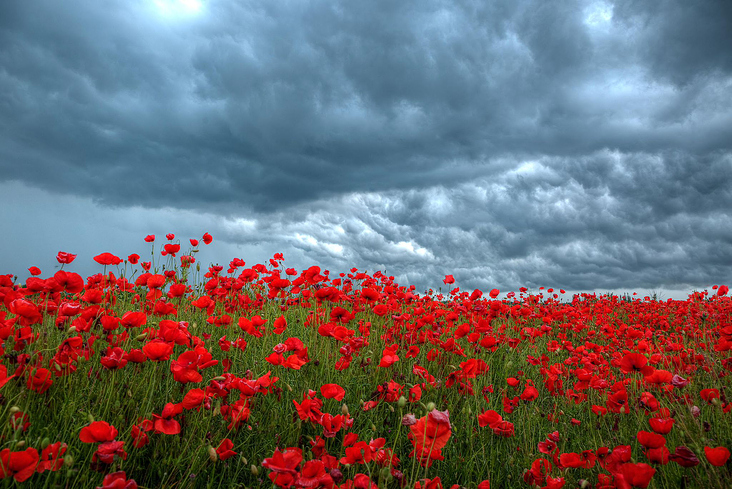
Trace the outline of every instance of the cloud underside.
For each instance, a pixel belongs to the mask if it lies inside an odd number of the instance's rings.
[[[160,209],[177,209],[213,226],[230,245],[258,243],[274,251],[291,250],[303,260],[339,268],[384,268],[423,288],[447,273],[454,273],[465,288],[554,285],[570,289],[701,286],[730,277],[732,180],[732,60],[726,47],[732,43],[732,3],[688,2],[574,1],[552,6],[540,1],[381,3],[377,4],[310,2],[300,4],[203,2],[199,12],[178,2],[82,2],[72,9],[51,0],[34,5],[6,1],[0,8],[0,179],[6,188],[39,188],[67,199],[85,199],[100,209],[95,215],[160,215]],[[23,235],[26,218],[13,223]]]

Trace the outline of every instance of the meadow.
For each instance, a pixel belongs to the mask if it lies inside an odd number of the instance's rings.
[[[208,233],[199,239],[147,236],[148,262],[135,253],[124,258],[105,252],[94,257],[100,273],[85,278],[74,272],[74,254],[58,252],[60,269],[48,274],[33,266],[24,284],[11,275],[0,275],[0,476],[5,487],[186,488],[190,487],[399,488],[621,488],[732,487],[729,459],[732,442],[729,390],[732,367],[732,305],[726,285],[691,293],[687,300],[659,300],[649,297],[582,294],[571,296],[558,289],[521,290],[499,297],[499,290],[462,292],[451,275],[443,277],[444,290],[421,293],[380,272],[331,273],[316,266],[301,271],[287,267],[280,253],[261,265],[235,258],[226,266],[202,265],[201,252],[214,241]]]

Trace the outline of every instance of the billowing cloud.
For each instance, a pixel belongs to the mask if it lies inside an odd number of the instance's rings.
[[[444,273],[454,273],[464,288],[552,285],[569,289],[672,288],[704,286],[730,276],[732,173],[732,63],[726,49],[732,35],[732,13],[727,2],[664,1],[662,5],[639,2],[578,0],[557,6],[538,1],[378,3],[310,1],[296,4],[186,0],[79,2],[73,7],[49,0],[36,3],[4,2],[0,8],[0,176],[13,249],[28,254],[20,244],[24,235],[43,236],[31,223],[44,212],[38,201],[57,202],[58,210],[89,208],[89,215],[69,212],[47,240],[75,244],[82,228],[87,242],[95,242],[94,227],[120,219],[119,231],[142,234],[169,224],[195,236],[208,229],[227,244],[226,252],[240,248],[259,256],[288,250],[303,267],[316,262],[342,270],[382,268],[421,288],[436,287]],[[1,263],[9,270],[13,261],[3,256]],[[32,193],[37,201],[20,202]]]

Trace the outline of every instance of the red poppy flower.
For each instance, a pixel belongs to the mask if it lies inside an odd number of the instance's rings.
[[[117,265],[121,263],[122,259],[110,253],[106,252],[94,257],[94,261],[102,265]]]
[[[340,401],[344,398],[345,394],[345,389],[337,384],[326,384],[321,387],[320,391],[322,396],[327,399],[335,399],[336,401]]]
[[[169,435],[175,435],[181,433],[181,427],[177,420],[171,419],[182,412],[183,406],[180,404],[166,403],[162,412],[161,415],[153,414],[153,426],[156,433],[161,433]]]
[[[713,403],[712,402],[714,398],[719,399],[720,395],[719,389],[713,388],[708,388],[700,391],[700,397],[709,404]]]
[[[399,357],[395,354],[398,347],[397,345],[393,345],[385,348],[382,353],[382,357],[378,366],[383,368],[388,367],[392,365],[396,362],[399,361]]]
[[[499,289],[493,289],[489,292],[489,296],[494,299],[500,294],[500,293]]]
[[[345,464],[367,464],[371,462],[373,455],[372,451],[368,444],[364,441],[359,441],[352,446],[345,449],[345,456],[340,459],[340,463]]]
[[[449,418],[449,412],[433,410],[426,416],[419,419],[414,425],[410,426],[410,432],[408,436],[413,445],[414,449],[409,455],[411,458],[415,456],[419,458],[420,464],[424,467],[429,467],[434,460],[443,460],[441,453],[441,449],[445,447],[452,433]]]
[[[129,263],[134,265],[138,263],[140,258],[140,255],[136,254],[130,254],[128,257],[128,261]]]
[[[653,373],[653,367],[647,365],[648,361],[647,357],[639,353],[627,353],[620,361],[619,365],[621,370],[625,373],[640,372],[644,375],[649,375]]]
[[[114,455],[126,459],[128,455],[123,448],[126,442],[121,441],[109,441],[100,444],[97,449],[92,458],[92,462],[98,461],[110,465],[114,462]]]
[[[695,466],[699,464],[700,462],[696,456],[688,447],[682,446],[677,446],[675,452],[669,456],[670,460],[675,462],[681,466],[687,468]]]
[[[538,390],[532,385],[527,385],[521,395],[520,398],[524,401],[530,402],[538,398],[539,394]]]
[[[33,266],[28,269],[30,274],[33,276],[37,276],[41,274],[42,273],[40,269],[37,267]]]
[[[52,375],[49,369],[43,368],[36,368],[27,381],[27,388],[41,394],[47,391],[53,383]]]
[[[96,421],[81,429],[79,437],[82,442],[87,443],[91,443],[104,442],[114,440],[118,433],[116,428],[105,421]]]
[[[39,464],[36,470],[40,473],[48,470],[53,471],[59,470],[63,464],[63,457],[67,449],[67,445],[65,443],[57,442],[48,445],[45,449],[43,449],[41,454]]]
[[[717,296],[723,296],[727,294],[729,290],[728,286],[724,285],[720,285],[717,291]]]
[[[13,374],[9,376],[7,374],[7,367],[4,365],[0,364],[0,388],[2,387],[9,381],[17,375]]]
[[[302,466],[302,470],[297,480],[297,484],[302,487],[314,488],[319,487],[332,487],[334,482],[332,477],[330,471],[326,470],[326,466],[322,460],[309,460]]]
[[[204,244],[209,245],[213,240],[212,236],[211,236],[208,232],[203,235],[202,239],[204,243]]]
[[[139,311],[129,311],[124,314],[120,320],[121,324],[126,328],[139,328],[147,323],[147,316],[145,312]]]
[[[0,478],[12,477],[18,482],[23,482],[32,476],[36,470],[39,460],[39,454],[35,448],[29,448],[23,451],[17,452],[12,452],[7,448],[0,451]]]
[[[443,489],[443,486],[440,477],[436,477],[433,479],[422,479],[415,483],[414,489]]]
[[[169,254],[173,257],[177,256],[176,255],[180,250],[180,244],[176,244],[166,243],[162,252],[161,251],[162,256],[166,256]]]
[[[638,487],[642,489],[646,489],[649,484],[651,479],[657,471],[647,464],[643,463],[639,463],[635,464],[631,463],[625,463],[620,466],[618,471],[623,477],[626,483],[634,487]]]
[[[646,456],[650,462],[665,465],[669,462],[670,453],[667,447],[663,446],[658,448],[646,450]]]
[[[127,360],[134,363],[143,363],[148,360],[146,356],[141,349],[131,349],[127,354]]]
[[[653,449],[663,447],[666,443],[666,439],[662,435],[650,432],[644,431],[639,431],[637,435],[637,439],[640,444],[647,448]]]
[[[65,264],[69,264],[73,262],[77,256],[77,254],[73,254],[59,251],[56,257],[58,263]]]
[[[649,423],[654,432],[664,435],[669,433],[673,427],[675,420],[672,418],[650,418]]]
[[[143,346],[142,350],[147,358],[153,361],[168,361],[174,349],[173,345],[165,341],[157,339],[149,342]]]
[[[81,292],[84,288],[84,281],[80,274],[60,270],[54,274],[54,279],[59,286],[65,291],[74,294]]]
[[[206,398],[205,393],[202,389],[196,388],[187,392],[182,401],[181,404],[184,408],[188,410],[193,409],[201,405]]]
[[[540,459],[535,459],[530,470],[525,471],[523,478],[526,483],[536,485],[543,486],[549,473],[552,469],[552,464],[547,460],[542,458]]]
[[[155,289],[160,288],[164,286],[166,282],[166,277],[161,274],[150,274],[147,278],[145,285],[150,289]]]
[[[704,449],[706,458],[712,465],[717,466],[722,466],[726,464],[730,456],[730,451],[725,447],[719,447],[715,448],[705,447]]]
[[[149,423],[150,429],[145,431],[145,427],[141,425],[132,425],[131,435],[134,448],[141,448],[145,446],[149,443],[149,436],[144,432],[153,429],[151,420],[144,420]]]
[[[455,283],[455,279],[454,279],[453,275],[446,275],[443,281],[446,284],[451,284]]]
[[[127,480],[125,471],[120,471],[108,474],[104,478],[101,487],[97,487],[97,489],[137,489],[138,487],[137,483],[131,479]]]
[[[143,239],[147,242],[154,242],[155,238],[155,235],[148,235]]]
[[[503,420],[502,416],[497,412],[493,410],[488,410],[477,416],[481,427],[497,425],[499,423]]]
[[[233,446],[233,442],[229,438],[225,438],[216,449],[216,452],[220,460],[224,461],[236,455],[238,453],[232,450]]]
[[[289,447],[283,452],[276,448],[273,457],[262,460],[262,466],[272,471],[267,475],[273,483],[280,487],[289,487],[296,479],[298,475],[297,470],[302,461],[302,449],[295,447]]]
[[[284,333],[284,332],[287,327],[287,322],[284,316],[281,316],[276,319],[275,320],[273,325],[274,327],[274,333],[276,334],[280,334]]]

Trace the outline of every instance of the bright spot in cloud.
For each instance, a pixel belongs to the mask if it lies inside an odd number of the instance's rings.
[[[300,234],[301,233],[296,233],[296,239],[301,243],[306,244],[313,247],[318,246],[318,242],[313,236]]]
[[[323,243],[322,246],[331,253],[341,255],[344,249],[342,245],[333,243]]]
[[[203,2],[200,0],[152,0],[159,13],[167,17],[175,17],[195,15],[199,13],[203,7]]]
[[[522,175],[526,175],[536,173],[538,169],[538,164],[534,161],[528,161],[523,163],[517,168],[510,173]]]
[[[613,16],[613,6],[601,1],[592,3],[585,11],[585,17],[584,22],[588,25],[595,27],[598,27],[606,24],[610,22]]]
[[[402,241],[398,243],[397,242],[396,247],[407,251],[412,254],[415,254],[422,257],[428,257],[432,255],[425,247],[416,246],[411,242]]]

